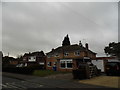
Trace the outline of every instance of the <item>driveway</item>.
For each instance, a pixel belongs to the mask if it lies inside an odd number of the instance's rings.
[[[119,85],[120,87],[120,77],[116,76],[107,76],[104,74],[103,74],[100,76],[94,77],[90,79],[82,80],[76,80],[80,83],[85,84],[96,85],[109,87],[114,88],[120,88]],[[56,79],[54,78],[58,79],[69,80],[73,80],[72,77],[73,79],[72,73],[66,73],[68,74],[63,74],[51,75],[44,78],[49,78]]]

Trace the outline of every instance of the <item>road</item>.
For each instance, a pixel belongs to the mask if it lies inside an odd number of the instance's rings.
[[[3,73],[2,80],[2,88],[4,89],[8,89],[12,88],[12,90],[14,89],[15,90],[21,89],[24,90],[22,89],[37,88],[106,88],[104,87],[98,86],[85,84],[79,83],[73,80],[67,80],[53,79],[41,77],[39,77],[27,75],[14,74],[10,73]]]
[[[2,88],[3,88],[7,89],[5,88],[11,89],[9,88],[13,89],[14,87],[15,90],[22,89],[35,88],[47,88],[48,87],[46,84],[45,86],[41,84],[27,81],[13,78],[11,78],[3,76],[2,78],[3,80],[2,84]],[[49,88],[50,88],[51,87],[49,87]]]

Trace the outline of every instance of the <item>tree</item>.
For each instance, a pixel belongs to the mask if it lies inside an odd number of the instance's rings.
[[[18,55],[16,59],[18,60],[18,62],[22,61],[23,59],[23,55]]]
[[[6,56],[2,58],[2,66],[4,67],[5,66],[9,66],[11,61],[15,60],[15,58]]]
[[[66,46],[71,44],[70,43],[68,35],[68,33],[66,37],[64,37],[63,43],[62,41],[62,46]]]
[[[104,50],[106,54],[106,55],[117,56],[120,60],[120,42],[117,43],[113,42],[108,44],[110,45],[108,47],[107,45],[104,49]]]

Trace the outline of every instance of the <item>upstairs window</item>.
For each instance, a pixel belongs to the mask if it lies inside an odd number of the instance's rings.
[[[70,54],[68,53],[64,53],[64,56],[68,56]]]
[[[28,58],[28,62],[29,61],[31,62],[36,61],[36,56],[31,56]]]
[[[59,56],[58,52],[56,55],[55,53],[55,57],[59,57]]]
[[[75,54],[76,56],[80,56],[80,52],[78,51],[76,51]]]

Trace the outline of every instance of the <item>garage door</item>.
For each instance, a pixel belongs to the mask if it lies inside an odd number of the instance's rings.
[[[104,65],[103,60],[92,60],[92,63],[97,66],[98,69],[101,69],[101,72],[104,72]]]

